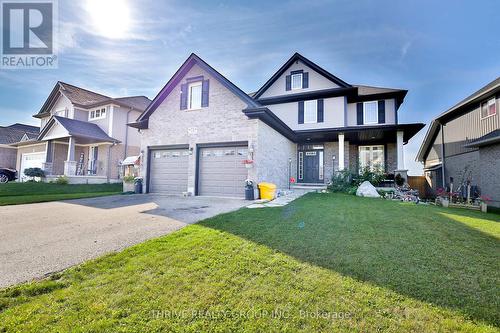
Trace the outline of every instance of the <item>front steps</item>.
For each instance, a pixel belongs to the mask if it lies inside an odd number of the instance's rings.
[[[292,191],[293,189],[308,190],[325,190],[327,189],[327,185],[326,184],[310,183],[297,183],[291,186]]]

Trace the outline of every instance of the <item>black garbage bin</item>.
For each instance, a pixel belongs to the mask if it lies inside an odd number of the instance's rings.
[[[253,182],[249,181],[247,181],[245,187],[245,199],[248,200],[254,200],[254,189]]]
[[[137,194],[141,194],[142,192],[143,179],[139,177],[136,177],[134,180],[134,193]]]

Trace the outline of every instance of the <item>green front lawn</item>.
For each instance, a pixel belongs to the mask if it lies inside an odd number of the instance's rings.
[[[59,200],[83,198],[94,197],[117,194],[122,192],[122,184],[103,184],[89,185],[85,184],[73,185],[68,184],[66,185],[37,182],[13,183],[0,184],[0,206],[8,205],[53,201]]]
[[[401,203],[336,194],[310,194],[283,208],[246,209],[209,219],[176,232],[68,270],[48,280],[14,287],[0,292],[0,331],[38,332],[51,331],[119,332],[204,331],[231,332],[329,331],[396,332],[498,332],[500,324],[500,215]]]

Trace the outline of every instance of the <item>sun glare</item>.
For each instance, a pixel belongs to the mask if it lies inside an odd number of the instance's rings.
[[[130,17],[130,11],[128,3],[126,0],[86,0],[85,8],[89,14],[91,19],[90,24],[92,29],[98,34],[108,38],[125,38],[129,32],[131,20]]]

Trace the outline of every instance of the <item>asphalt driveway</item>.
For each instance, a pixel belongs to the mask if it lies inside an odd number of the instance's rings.
[[[201,197],[182,197],[147,195],[119,195],[114,196],[55,202],[0,207],[0,288],[37,278],[42,277],[107,253],[114,252],[149,239],[170,233],[187,225],[218,214],[235,210],[245,206],[248,202],[236,199]]]

